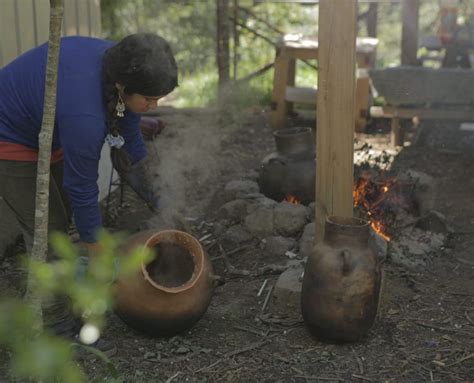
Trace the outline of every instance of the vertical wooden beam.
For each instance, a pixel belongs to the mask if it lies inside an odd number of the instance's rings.
[[[402,0],[402,30],[401,53],[401,65],[418,65],[417,54],[418,47],[419,21],[419,14],[420,0]]]
[[[290,64],[291,58],[288,56],[287,51],[283,46],[277,52],[275,60],[272,97],[271,125],[274,130],[281,129],[284,127],[286,118],[289,108],[289,104],[286,100],[286,90],[287,86],[291,81],[291,76],[294,72],[292,67]]]
[[[319,65],[317,107],[317,125],[316,144],[317,150],[316,181],[316,242],[321,241],[324,235],[324,225],[327,215],[335,215],[351,217],[353,213],[353,143],[355,108],[355,78],[356,58],[357,0],[321,0],[319,15]]]

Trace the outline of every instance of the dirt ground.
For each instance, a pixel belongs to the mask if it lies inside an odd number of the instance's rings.
[[[119,352],[112,359],[123,382],[342,382],[346,381],[363,382],[474,382],[474,193],[474,132],[463,132],[455,125],[426,123],[416,141],[399,152],[393,163],[395,169],[415,169],[435,177],[437,184],[436,210],[444,214],[454,230],[444,251],[425,268],[413,271],[385,262],[385,283],[377,321],[367,338],[357,343],[338,345],[323,343],[311,336],[305,327],[299,311],[280,317],[273,313],[271,304],[262,312],[265,295],[256,296],[264,280],[268,278],[270,286],[277,281],[278,274],[269,274],[257,277],[239,277],[228,273],[219,254],[219,244],[227,251],[235,250],[223,241],[208,250],[216,273],[224,283],[217,287],[207,312],[195,326],[185,333],[175,337],[155,339],[143,335],[127,327],[115,314],[110,314],[104,337],[115,343]],[[217,221],[216,212],[221,203],[221,191],[228,181],[238,179],[259,168],[262,157],[275,150],[266,112],[257,109],[219,114],[215,109],[176,110],[164,108],[159,113],[168,126],[153,143],[149,143],[150,167],[155,168],[163,202],[180,210],[192,225],[195,236],[199,238],[212,231],[212,224]],[[152,226],[155,217],[129,192],[125,193],[123,205],[118,205],[118,195],[115,191],[110,212],[113,218],[111,229],[133,232]],[[262,253],[259,242],[251,242],[249,246],[231,255],[230,260],[235,267],[251,270],[266,264],[285,264],[287,259],[270,259]],[[108,381],[107,370],[101,361],[91,358],[82,364],[93,381]],[[388,135],[375,132],[357,138],[388,148]],[[1,267],[0,279],[14,279],[11,270]]]

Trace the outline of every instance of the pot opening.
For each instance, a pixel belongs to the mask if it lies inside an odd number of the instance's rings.
[[[157,284],[169,288],[173,288],[181,286],[190,280],[193,276],[195,265],[194,258],[190,252],[185,248],[173,242],[162,241],[151,248],[155,255],[155,259],[145,267],[151,279]]]

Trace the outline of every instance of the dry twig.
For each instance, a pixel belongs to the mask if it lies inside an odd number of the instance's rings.
[[[173,381],[174,379],[175,378],[181,374],[181,372],[178,372],[176,373],[165,381],[167,382],[165,383],[169,383]]]
[[[271,286],[268,291],[264,302],[262,307],[261,311],[264,312],[269,301],[274,286]]]
[[[228,258],[229,253],[226,253],[221,244],[219,246],[223,260],[229,274],[237,275],[242,276],[250,276],[255,277],[263,275],[269,272],[282,272],[286,270],[289,266],[276,265],[270,264],[259,268],[255,271],[251,271],[243,269],[238,269],[233,266],[230,262]]]

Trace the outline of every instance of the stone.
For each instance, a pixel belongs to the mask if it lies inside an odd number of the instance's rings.
[[[249,195],[258,194],[259,190],[258,184],[254,181],[248,180],[234,180],[229,182],[225,185],[224,192],[224,197],[226,201],[231,201],[237,199],[248,197]]]
[[[264,206],[258,208],[249,214],[245,219],[245,226],[247,230],[255,236],[260,237],[266,237],[272,235],[274,230],[274,209],[270,207],[262,207]]]
[[[255,170],[251,169],[245,174],[245,178],[249,179],[253,181],[257,181],[258,177],[259,177],[259,173]]]
[[[236,245],[244,243],[249,241],[253,238],[251,234],[243,227],[240,225],[232,225],[223,235],[223,241]]]
[[[303,234],[299,242],[299,253],[300,257],[308,257],[312,254],[314,245],[315,235],[315,224],[316,223],[312,222],[306,225],[304,229]]]
[[[266,197],[262,194],[259,195],[249,200],[248,199],[247,212],[248,214],[252,213],[255,209],[262,207],[268,208],[272,208],[276,206],[278,204],[276,201]]]
[[[300,262],[297,266],[289,268],[280,275],[275,285],[272,298],[272,310],[273,310],[281,314],[287,314],[293,316],[301,311],[300,306],[302,283],[302,276],[304,269],[303,265]]]
[[[248,204],[246,200],[238,199],[226,203],[220,207],[218,211],[218,215],[220,218],[229,219],[236,222],[241,222],[247,213],[247,206]]]
[[[265,253],[273,255],[279,257],[285,256],[286,252],[294,247],[296,243],[295,239],[279,236],[272,236],[265,239]]]
[[[418,215],[422,216],[426,214],[431,210],[433,210],[435,205],[436,189],[436,182],[434,178],[425,173],[418,171],[411,170],[407,170],[399,174],[399,181],[406,181],[415,183],[414,191],[413,196],[418,211]]]
[[[419,228],[426,231],[430,231],[436,233],[447,234],[453,232],[453,230],[446,222],[446,217],[442,213],[432,210],[423,216],[418,219],[415,225],[415,227]]]
[[[315,220],[315,202],[311,202],[308,206],[308,207],[310,210],[310,212],[309,217],[311,222]]]
[[[214,223],[213,230],[213,232],[215,236],[219,236],[223,235],[226,231],[230,224],[228,220],[224,219]]]
[[[388,256],[393,263],[411,269],[417,269],[426,267],[431,260],[440,254],[442,249],[446,244],[446,235],[424,231],[418,228],[409,227],[400,232],[395,241],[391,240],[388,244]]]
[[[307,208],[303,205],[299,204],[299,205],[292,204],[284,201],[277,205],[274,209],[274,232],[283,236],[294,236],[301,232],[307,222]]]

